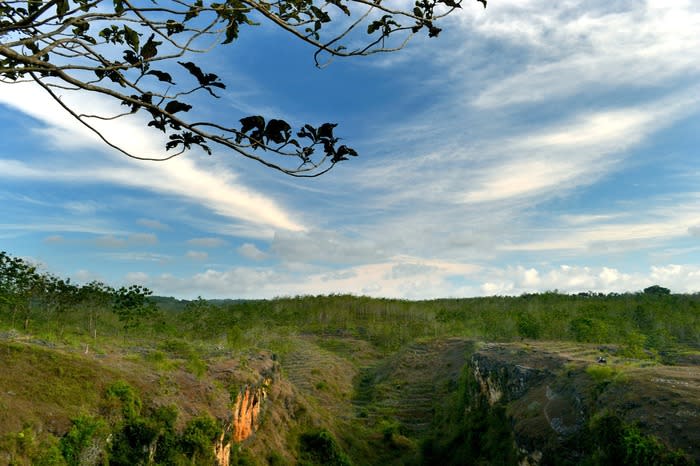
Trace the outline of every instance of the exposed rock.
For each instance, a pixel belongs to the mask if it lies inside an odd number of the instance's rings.
[[[557,352],[544,348],[523,347],[516,344],[487,344],[472,355],[469,368],[478,385],[478,396],[491,406],[498,405],[504,406],[512,426],[521,466],[532,466],[550,461],[553,454],[575,463],[584,452],[577,451],[578,435],[584,432],[591,416],[604,411],[614,412],[625,422],[636,426],[645,434],[654,435],[671,448],[680,448],[696,460],[700,459],[700,411],[697,394],[700,383],[696,366],[656,366],[648,367],[615,365],[607,379],[595,380],[585,370],[595,363],[587,347],[559,348]],[[682,437],[681,432],[688,435],[688,439]]]
[[[229,419],[225,425],[224,431],[214,447],[218,465],[225,466],[229,465],[233,445],[242,443],[251,438],[259,427],[262,414],[264,410],[269,389],[276,379],[280,369],[274,358],[264,355],[258,358],[260,363],[256,371],[259,378],[256,382],[246,383],[239,389],[229,413]]]

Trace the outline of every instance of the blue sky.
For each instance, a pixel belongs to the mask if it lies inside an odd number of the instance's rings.
[[[656,283],[678,292],[700,292],[700,3],[692,1],[593,1],[493,0],[485,10],[475,1],[445,20],[440,38],[415,37],[401,53],[337,60],[321,71],[313,66],[313,50],[266,26],[244,28],[239,41],[194,59],[207,71],[219,74],[228,87],[219,100],[203,99],[202,116],[227,121],[256,113],[297,123],[339,122],[336,132],[362,155],[316,179],[291,179],[231,153],[216,149],[211,157],[196,151],[166,163],[136,162],[107,149],[69,119],[38,88],[22,85],[0,85],[0,249],[42,264],[45,270],[82,282],[97,279],[116,285],[139,282],[159,294],[180,297],[262,298],[286,295],[342,293],[409,298],[511,295],[537,291],[635,291]],[[141,125],[125,122],[109,126],[109,135],[142,154],[158,154],[161,142]],[[110,103],[85,95],[79,103],[89,109],[107,109]]]

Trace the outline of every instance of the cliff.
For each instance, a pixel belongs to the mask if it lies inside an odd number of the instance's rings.
[[[224,424],[224,429],[214,448],[218,464],[222,466],[229,466],[232,448],[236,445],[242,444],[252,437],[258,429],[264,411],[270,388],[279,378],[279,366],[275,357],[267,353],[262,353],[250,359],[251,364],[243,374],[241,368],[219,368],[219,380],[223,380],[230,386],[237,386],[241,380],[246,381],[237,389],[230,389],[232,404]]]
[[[610,348],[599,349],[593,346],[551,347],[516,344],[488,344],[473,354],[467,367],[473,380],[471,407],[486,403],[491,409],[502,408],[512,428],[512,434],[520,465],[555,464],[563,462],[576,463],[602,446],[597,445],[596,421],[604,416],[613,417],[640,435],[652,435],[668,448],[682,450],[690,458],[700,460],[700,382],[697,366],[664,366],[651,363],[643,364],[610,354]],[[605,364],[597,362],[599,355],[606,355]]]

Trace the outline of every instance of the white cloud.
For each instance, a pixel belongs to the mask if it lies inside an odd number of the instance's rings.
[[[162,254],[146,252],[117,252],[113,253],[100,253],[99,256],[112,260],[124,262],[149,262],[163,265],[172,261],[172,257],[166,254]]]
[[[480,268],[473,265],[434,261],[419,261],[414,258],[398,258],[393,262],[379,263],[363,265],[330,271],[321,271],[304,266],[300,269],[292,267],[286,270],[272,267],[235,267],[225,270],[210,269],[187,278],[163,277],[152,277],[145,283],[159,293],[193,297],[203,293],[209,296],[232,297],[271,297],[288,295],[341,293],[346,294],[366,294],[374,296],[403,297],[419,299],[459,295],[461,288],[455,286],[451,280],[473,274]],[[394,270],[408,270],[412,273],[395,276]],[[415,265],[421,264],[422,273]]]
[[[571,293],[591,291],[608,293],[613,292],[636,292],[654,284],[659,284],[680,293],[692,293],[700,291],[700,267],[695,265],[676,265],[652,266],[648,271],[626,272],[613,267],[594,267],[561,265],[540,270],[532,268],[527,269],[521,266],[493,269],[486,272],[487,276],[481,286],[482,295],[519,295],[524,293],[556,290],[567,293]],[[536,280],[531,279],[536,275]]]
[[[477,29],[477,33],[492,39],[506,40],[516,44],[527,44],[534,58],[522,68],[504,79],[496,80],[475,98],[474,104],[483,109],[515,104],[542,102],[577,94],[592,94],[591,88],[611,88],[619,86],[647,87],[664,85],[670,80],[680,75],[692,76],[700,70],[698,59],[700,40],[696,32],[700,27],[700,11],[690,2],[681,1],[661,4],[653,1],[627,2],[619,7],[596,11],[595,6],[573,2],[554,3],[539,1],[529,6],[526,11],[512,3],[502,2],[498,14],[491,15],[483,21],[469,24]]]
[[[245,258],[257,261],[267,259],[268,255],[259,249],[252,243],[243,243],[238,249],[237,247],[237,252]]]
[[[45,237],[43,241],[46,243],[51,244],[59,244],[65,242],[65,238],[63,236],[59,235],[52,235]]]
[[[210,248],[215,248],[223,246],[227,244],[224,240],[220,238],[210,237],[204,237],[200,238],[193,238],[187,241],[187,244],[194,246]]]
[[[187,258],[193,260],[198,261],[202,261],[207,260],[209,256],[207,252],[203,251],[188,251],[185,255]]]
[[[376,261],[387,256],[380,246],[372,240],[347,236],[333,231],[286,232],[280,231],[275,233],[270,249],[275,255],[285,261],[298,262],[344,264],[353,264]]]
[[[98,247],[109,248],[122,248],[127,246],[127,240],[123,238],[119,238],[112,235],[107,235],[96,238],[94,241]]]
[[[137,220],[137,224],[151,229],[158,230],[169,230],[170,228],[169,226],[157,220],[144,218],[142,218]]]
[[[166,163],[135,161],[109,151],[94,135],[66,115],[63,110],[36,86],[27,83],[0,87],[0,103],[33,116],[47,126],[39,130],[45,140],[57,145],[57,150],[72,150],[84,148],[96,148],[109,153],[101,158],[91,156],[88,162],[75,163],[75,157],[67,157],[59,161],[34,159],[31,166],[19,161],[8,159],[0,160],[0,178],[38,179],[88,184],[105,183],[127,186],[179,197],[200,205],[224,217],[256,226],[260,236],[271,236],[275,229],[302,231],[306,227],[292,219],[293,214],[287,211],[270,198],[245,185],[234,172],[224,166],[221,161],[203,163],[202,158],[195,162],[195,156],[177,158]],[[163,154],[163,143],[145,128],[145,121],[117,121],[94,123],[108,138],[125,144],[127,149],[141,156]],[[81,107],[86,113],[107,114],[122,111],[113,103],[94,95],[81,95],[78,99],[68,93],[63,100]]]
[[[64,208],[73,214],[82,215],[92,215],[101,210],[105,209],[97,203],[93,201],[71,201],[63,204]]]
[[[158,239],[156,235],[151,233],[134,233],[136,234],[131,234],[125,237],[119,237],[112,235],[105,235],[94,239],[94,242],[97,246],[107,248],[124,248],[128,246],[137,246],[153,245],[158,243]]]
[[[129,235],[128,240],[129,244],[138,246],[141,245],[153,245],[158,243],[158,239],[156,235],[152,233],[137,233]]]
[[[148,282],[150,277],[147,273],[141,272],[131,272],[126,274],[124,278],[125,282],[131,284],[140,284]]]

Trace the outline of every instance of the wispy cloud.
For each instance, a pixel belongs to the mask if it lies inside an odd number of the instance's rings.
[[[275,229],[302,231],[305,227],[297,220],[293,220],[293,214],[265,195],[244,184],[235,173],[219,162],[196,163],[195,157],[179,158],[165,163],[139,162],[111,153],[101,158],[91,157],[87,163],[83,160],[76,164],[76,156],[66,160],[44,160],[36,156],[31,165],[5,157],[0,160],[0,177],[12,179],[28,179],[87,184],[104,183],[138,188],[163,194],[178,196],[232,220],[255,226],[261,235],[271,235]],[[38,130],[59,150],[93,148],[105,151],[105,146],[83,127],[65,116],[64,112],[34,85],[18,85],[0,87],[0,102],[30,115],[42,122]],[[108,124],[97,125],[109,139],[124,141],[128,149],[139,155],[155,155],[163,153],[163,143],[146,130],[145,121],[131,122],[117,120]],[[90,113],[109,113],[113,106],[96,96],[84,96],[78,104],[88,108]],[[74,96],[67,96],[66,100],[75,102]],[[128,139],[123,138],[124,133],[130,135]]]
[[[128,246],[132,247],[147,246],[158,244],[158,239],[156,235],[151,233],[135,233],[124,237],[120,237],[112,235],[106,235],[98,237],[94,239],[94,244],[103,248],[124,248]]]
[[[195,251],[189,250],[185,255],[187,258],[193,260],[198,261],[202,261],[207,260],[209,256],[207,252],[205,251]]]
[[[138,219],[136,223],[147,228],[157,230],[168,230],[171,228],[165,224],[158,220],[143,218],[140,219]]]
[[[194,246],[210,248],[215,248],[223,246],[227,244],[226,241],[220,238],[212,237],[204,237],[200,238],[194,238],[187,240],[187,244]]]

